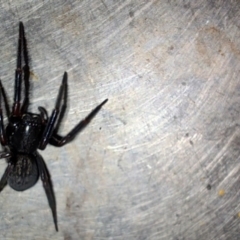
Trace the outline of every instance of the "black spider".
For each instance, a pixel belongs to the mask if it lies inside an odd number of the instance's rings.
[[[19,35],[17,57],[17,68],[15,72],[15,80],[14,101],[11,113],[9,107],[4,89],[0,80],[0,141],[2,146],[4,146],[4,151],[0,153],[0,158],[6,158],[8,165],[0,181],[0,192],[8,183],[15,191],[23,191],[33,186],[37,181],[40,175],[45,190],[52,213],[56,231],[58,231],[57,219],[56,202],[50,175],[46,165],[42,157],[37,151],[37,149],[45,150],[47,143],[57,147],[60,147],[72,141],[79,132],[88,124],[101,108],[109,99],[105,100],[93,110],[85,119],[81,121],[64,137],[60,136],[57,132],[61,121],[65,112],[67,99],[67,72],[64,73],[62,83],[60,87],[55,107],[49,119],[47,112],[44,107],[38,107],[40,114],[28,113],[29,99],[29,76],[30,74],[28,62],[27,46],[24,34],[24,27],[21,21],[19,24]],[[8,124],[5,130],[4,126],[2,106],[2,99],[3,99],[8,120]],[[22,72],[25,87],[23,103],[21,105],[21,94]],[[22,69],[22,51],[25,65]]]

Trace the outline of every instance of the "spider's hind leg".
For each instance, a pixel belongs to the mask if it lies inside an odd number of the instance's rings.
[[[0,181],[0,192],[2,191],[7,184],[8,177],[9,171],[10,173],[11,167],[12,167],[10,163],[9,163],[6,169],[5,170],[5,171]],[[1,156],[0,158],[5,158],[5,156],[2,156],[2,153],[3,155],[8,153],[4,153],[5,152],[1,153]],[[11,156],[6,156],[9,157]]]
[[[49,205],[51,209],[54,223],[56,231],[58,231],[57,216],[56,202],[52,183],[50,174],[44,161],[40,154],[36,153],[35,154],[39,170],[39,174],[41,178],[43,185],[48,201]]]

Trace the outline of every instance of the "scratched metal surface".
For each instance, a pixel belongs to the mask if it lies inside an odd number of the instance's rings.
[[[42,154],[52,175],[57,200],[59,233],[55,232],[52,218],[41,182],[25,192],[16,192],[7,186],[0,195],[0,239],[170,239],[174,240],[193,239],[239,239],[240,233],[240,147],[239,105],[240,95],[240,1],[110,1],[85,0],[80,1],[0,1],[0,57],[0,76],[12,102],[19,19],[24,22],[31,60],[31,109],[35,112],[40,105],[52,111],[63,72],[68,71],[69,93],[68,111],[60,132],[65,133],[97,104],[108,97],[109,101],[89,126],[71,143],[59,149],[49,146]],[[4,171],[6,164],[3,159],[0,164],[0,172]]]

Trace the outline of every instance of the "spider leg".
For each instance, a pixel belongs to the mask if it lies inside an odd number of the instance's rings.
[[[6,112],[9,118],[9,108],[6,98],[5,92],[1,82],[1,79],[0,81],[0,141],[3,146],[5,146],[7,143],[7,139],[4,126],[3,114],[2,107],[2,96],[4,101],[5,102],[5,106]]]
[[[1,88],[0,92],[1,90],[0,94],[2,95],[4,101],[6,113],[8,118],[10,117],[10,110],[6,94],[3,85],[2,87],[1,79],[0,81],[0,90]],[[1,105],[1,101],[0,103]]]
[[[85,119],[80,121],[67,135],[63,137],[54,132],[52,136],[49,141],[50,144],[57,147],[60,147],[68,143],[73,140],[78,133],[85,128],[96,115],[104,104],[109,100],[107,99],[106,98],[103,102],[90,112],[90,113]]]
[[[51,209],[54,223],[56,231],[58,231],[57,217],[56,202],[53,187],[50,174],[44,161],[42,157],[37,153],[36,156],[37,161],[39,170],[39,172],[43,185],[48,201],[49,205]]]
[[[20,108],[21,102],[20,104],[21,98],[21,87],[22,79],[21,56],[22,43],[23,33],[24,31],[22,22],[20,22],[19,25],[19,37],[18,42],[17,61],[17,67],[15,71],[15,82],[14,97],[14,101],[12,109],[12,115],[16,116],[20,116],[21,114]]]
[[[27,44],[24,31],[24,27],[22,23],[22,35],[23,53],[23,57],[25,64],[24,68],[23,66],[24,75],[25,93],[25,95],[24,100],[22,105],[21,110],[22,113],[27,112],[27,111],[29,104],[29,79],[30,73],[29,66],[28,55],[27,48]]]
[[[10,152],[0,152],[0,159],[5,158],[10,158],[12,156]]]
[[[67,77],[67,72],[65,72],[63,78],[66,78],[64,79],[63,79],[65,83],[64,93],[62,94],[64,94],[63,97],[63,102],[59,115],[58,120],[55,127],[54,126],[54,131],[52,132],[56,133],[57,133],[57,132],[59,128],[65,113],[67,105],[68,90]]]
[[[5,171],[0,181],[0,193],[2,191],[7,184],[8,176],[11,166],[10,163],[5,170]]]
[[[51,117],[50,117],[43,133],[43,136],[39,145],[39,149],[43,150],[44,149],[45,149],[53,133],[55,123],[59,114],[60,106],[63,95],[66,88],[67,82],[67,74],[65,71],[63,78],[61,86],[60,85],[58,96],[56,102],[55,107],[52,112]]]

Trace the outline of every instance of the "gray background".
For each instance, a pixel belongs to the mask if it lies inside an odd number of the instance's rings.
[[[24,192],[17,192],[7,187],[0,195],[0,239],[140,239],[165,239],[169,240],[198,239],[240,239],[240,127],[239,123],[240,77],[240,1],[182,1],[85,0],[77,1],[0,1],[0,57],[0,77],[12,102],[19,20],[24,22],[31,61],[31,111],[37,112],[37,106],[45,106],[50,113],[54,105],[59,85],[64,71],[68,71],[69,97],[67,115],[60,130],[62,134],[66,133],[95,106],[108,97],[108,102],[94,120],[72,143],[60,148],[49,146],[42,154],[52,175],[57,200],[59,233],[55,232],[50,210],[40,181],[32,188]],[[6,164],[3,159],[0,164],[0,172],[4,172]]]

